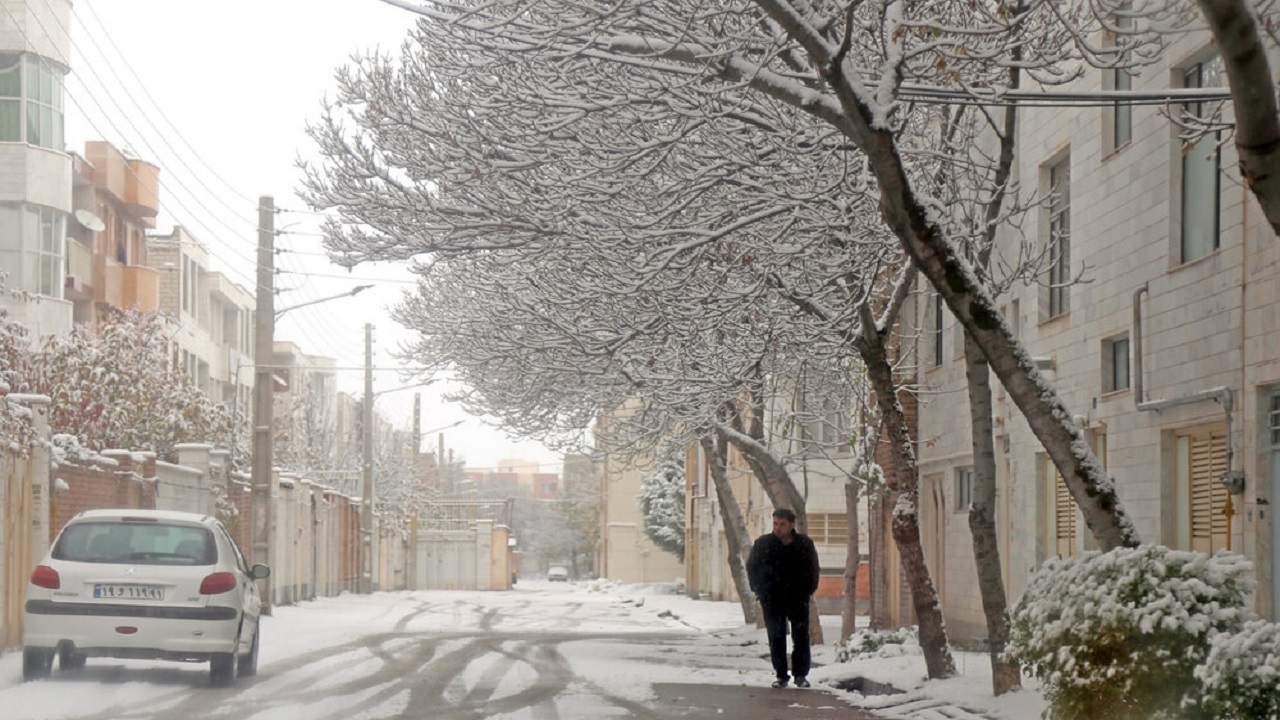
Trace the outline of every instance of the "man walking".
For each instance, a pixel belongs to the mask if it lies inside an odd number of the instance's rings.
[[[810,687],[807,677],[811,662],[809,631],[809,599],[817,589],[819,578],[819,561],[815,546],[809,537],[795,531],[795,513],[788,509],[778,509],[773,512],[773,531],[758,538],[754,544],[747,563],[748,580],[762,607],[773,666],[777,679],[772,686],[776,688],[786,687],[790,680],[787,661],[787,627],[789,622],[794,646],[790,665],[797,687]]]

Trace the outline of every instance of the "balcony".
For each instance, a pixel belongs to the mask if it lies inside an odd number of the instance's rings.
[[[85,158],[92,166],[91,178],[94,186],[119,200],[124,205],[127,212],[133,216],[131,220],[148,228],[154,228],[154,222],[159,210],[159,166],[136,158],[128,158],[112,145],[104,141],[92,141],[85,144]]]
[[[94,269],[92,286],[93,290],[93,299],[98,303],[106,304],[115,307],[123,307],[123,270],[125,266],[115,260],[101,254],[94,257]]]
[[[156,312],[159,308],[159,271],[144,266],[124,265],[113,259],[101,255],[94,258],[94,280],[92,287],[93,298],[97,303],[104,304],[123,309],[136,308],[145,312]]]
[[[140,223],[154,229],[159,207],[159,167],[151,163],[137,159],[131,159],[127,161],[131,171],[127,175],[123,199],[129,211],[139,218]]]
[[[142,312],[156,312],[159,308],[159,271],[145,266],[126,265],[122,267],[122,299],[126,308],[135,307]]]

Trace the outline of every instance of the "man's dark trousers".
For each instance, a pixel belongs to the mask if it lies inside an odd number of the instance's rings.
[[[762,606],[773,668],[778,679],[788,679],[787,648],[787,626],[789,622],[794,645],[792,656],[791,671],[795,678],[807,678],[811,663],[811,655],[809,633],[809,617],[808,602],[780,607]]]

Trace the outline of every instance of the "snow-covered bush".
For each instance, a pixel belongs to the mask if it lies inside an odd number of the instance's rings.
[[[1213,556],[1149,545],[1050,561],[1035,574],[1013,614],[1008,656],[1042,681],[1045,695],[1050,704],[1047,714],[1055,720],[1193,718],[1209,717],[1198,705],[1201,690],[1193,671],[1206,658],[1214,635],[1238,631],[1247,615],[1246,603],[1253,586],[1250,564],[1238,554],[1222,553]]]
[[[834,649],[837,662],[846,662],[862,656],[873,655],[885,657],[892,657],[919,653],[917,628],[913,626],[899,629],[882,631],[868,630],[856,632],[846,640],[836,643]]]
[[[1232,634],[1222,633],[1212,638],[1210,650],[1204,664],[1194,670],[1196,677],[1204,685],[1204,707],[1215,718],[1238,720],[1272,720],[1280,716],[1280,625],[1258,620],[1247,623],[1239,633]]]

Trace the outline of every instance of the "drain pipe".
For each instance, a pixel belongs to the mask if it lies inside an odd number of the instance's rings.
[[[1219,402],[1223,406],[1227,442],[1227,472],[1220,480],[1233,495],[1243,493],[1243,474],[1235,465],[1233,422],[1233,392],[1228,386],[1217,386],[1178,398],[1146,401],[1144,397],[1141,300],[1141,295],[1148,292],[1148,286],[1145,282],[1133,293],[1133,368],[1136,410],[1158,412],[1164,409],[1211,400]]]

